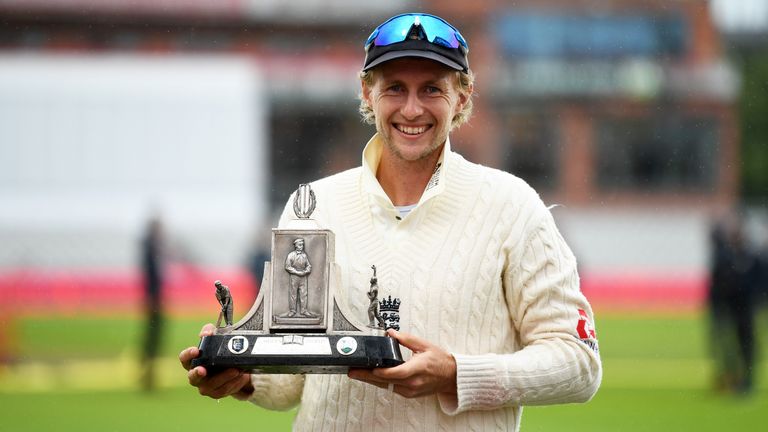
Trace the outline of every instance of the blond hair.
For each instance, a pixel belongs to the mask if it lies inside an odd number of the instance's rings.
[[[471,116],[473,105],[471,94],[461,111],[455,115],[451,122],[451,130],[467,122]],[[459,91],[469,94],[474,84],[475,77],[471,70],[466,71],[468,72],[456,71]],[[371,125],[375,124],[375,115],[372,108],[366,101],[361,93],[359,96],[360,100],[359,111],[364,122]],[[375,78],[375,68],[367,71],[360,71],[359,77],[363,84],[369,88],[373,86]]]

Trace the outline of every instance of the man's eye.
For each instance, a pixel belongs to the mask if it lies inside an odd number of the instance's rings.
[[[439,87],[433,86],[429,86],[426,88],[426,92],[429,94],[438,94],[442,92],[442,91]]]
[[[392,85],[388,87],[387,90],[391,92],[398,92],[402,90],[402,86],[400,85]]]

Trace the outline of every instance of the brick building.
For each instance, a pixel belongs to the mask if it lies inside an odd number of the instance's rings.
[[[737,94],[738,76],[725,60],[706,0],[623,0],[610,2],[545,0],[521,0],[510,6],[498,1],[450,2],[403,0],[362,5],[352,1],[167,0],[101,1],[0,0],[0,51],[6,58],[67,56],[186,57],[235,56],[254,64],[265,91],[259,95],[267,113],[262,127],[266,140],[264,187],[268,192],[262,212],[273,214],[296,184],[359,164],[359,151],[373,131],[356,116],[358,85],[355,78],[362,61],[362,43],[373,25],[400,11],[423,10],[441,15],[461,28],[470,45],[470,62],[478,77],[475,118],[452,137],[453,147],[471,160],[515,173],[535,186],[547,201],[565,206],[554,213],[584,264],[585,283],[593,283],[594,289],[618,284],[665,289],[674,284],[682,297],[701,299],[706,261],[706,231],[712,212],[734,204],[738,191],[738,138],[733,102]]]

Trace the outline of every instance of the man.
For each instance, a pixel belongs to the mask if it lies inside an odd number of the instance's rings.
[[[146,322],[145,333],[141,362],[143,368],[142,377],[142,386],[144,391],[151,392],[156,388],[156,373],[155,362],[159,349],[164,329],[164,318],[162,308],[162,294],[165,265],[165,252],[163,229],[160,217],[154,216],[148,222],[145,233],[141,240],[141,262],[145,297],[144,298]]]
[[[473,81],[467,59],[468,46],[457,30],[441,19],[427,14],[407,14],[394,17],[377,27],[366,42],[366,56],[362,73],[361,113],[378,131],[364,149],[362,166],[315,182],[317,223],[336,232],[336,260],[342,270],[341,281],[353,313],[365,317],[367,304],[364,290],[367,268],[376,263],[386,293],[401,299],[400,324],[404,332],[388,331],[404,348],[405,363],[394,368],[350,371],[348,375],[252,375],[232,370],[210,377],[202,367],[189,370],[188,379],[202,394],[217,398],[229,395],[275,409],[287,409],[301,402],[294,426],[296,430],[518,430],[523,406],[588,401],[598,389],[602,374],[589,304],[580,292],[575,259],[558,232],[549,211],[530,187],[510,174],[469,163],[450,149],[449,132],[469,118]],[[179,355],[186,369],[199,350],[190,347]],[[280,223],[291,217],[287,208]]]
[[[748,394],[753,390],[755,362],[754,323],[757,286],[760,282],[760,264],[757,256],[747,243],[743,216],[731,211],[722,222],[717,223],[711,233],[712,255],[710,274],[709,299],[712,321],[711,344],[715,362],[715,390]]]
[[[307,255],[304,251],[304,239],[298,238],[293,241],[295,250],[289,253],[286,259],[285,266],[285,270],[290,274],[289,311],[285,316],[288,317],[296,317],[297,313],[302,317],[314,317],[316,316],[307,310],[308,304],[308,276],[311,271],[311,265]]]
[[[233,303],[231,294],[228,286],[222,284],[221,281],[215,281],[214,285],[216,289],[215,294],[217,300],[221,307],[221,309],[217,326],[223,318],[226,326],[233,326]]]

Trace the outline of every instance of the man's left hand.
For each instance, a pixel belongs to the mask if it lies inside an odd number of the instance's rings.
[[[412,398],[439,393],[456,394],[456,363],[454,358],[451,354],[439,347],[413,335],[389,329],[388,335],[413,352],[413,356],[406,362],[398,366],[390,368],[362,369],[351,369],[347,375],[351,378],[384,388],[389,388],[393,384],[392,391],[408,398]]]

